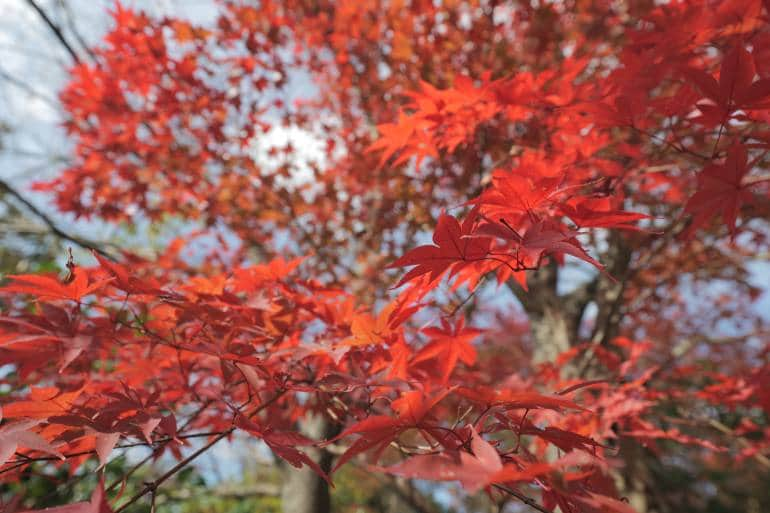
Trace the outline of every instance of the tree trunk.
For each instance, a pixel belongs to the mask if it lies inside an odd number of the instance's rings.
[[[590,298],[590,292],[586,286],[570,294],[560,296],[557,292],[558,274],[558,265],[554,262],[550,262],[528,276],[528,292],[524,292],[518,285],[510,285],[528,315],[533,346],[532,355],[535,364],[555,361],[559,354],[568,350],[577,339],[579,325],[584,310]]]
[[[331,501],[328,483],[307,466],[298,469],[290,465],[286,465],[283,472],[284,476],[281,493],[282,501],[282,509],[284,513],[331,513]],[[336,427],[322,415],[309,415],[299,422],[300,432],[313,440],[325,440],[335,435]],[[327,473],[331,470],[333,455],[326,450],[315,448],[309,448],[304,451]]]
[[[533,362],[536,364],[555,361],[558,355],[570,348],[570,335],[568,326],[568,322],[563,312],[550,306],[546,306],[542,311],[530,316],[530,329],[532,338],[534,343],[533,354]]]
[[[513,289],[529,317],[531,337],[534,345],[532,354],[534,364],[553,362],[560,354],[579,341],[579,329],[586,306],[592,302],[598,307],[593,331],[589,341],[594,345],[606,346],[618,334],[622,317],[622,298],[629,273],[632,253],[621,236],[612,236],[609,250],[602,260],[608,262],[608,271],[615,279],[600,275],[592,282],[561,296],[557,292],[559,266],[552,262],[532,273],[528,280],[529,291],[525,293],[513,284]],[[649,470],[644,449],[635,441],[622,438],[619,456],[625,460],[627,466],[620,472],[612,472],[620,495],[626,498],[639,513],[646,513],[651,508],[645,484],[649,481]],[[575,360],[573,365],[566,366],[561,370],[564,377],[588,379],[600,379],[602,375],[591,349]]]

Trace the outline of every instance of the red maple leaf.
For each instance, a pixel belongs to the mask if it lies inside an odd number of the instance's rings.
[[[425,245],[412,249],[387,267],[395,267],[416,266],[402,277],[396,288],[415,278],[429,273],[431,282],[437,279],[455,263],[471,263],[481,260],[489,254],[491,239],[484,237],[470,237],[473,222],[472,215],[462,225],[452,216],[442,214],[439,218],[433,236],[434,245]]]
[[[288,462],[296,468],[300,468],[305,464],[320,476],[329,481],[327,474],[321,469],[319,465],[306,454],[295,447],[300,446],[308,446],[315,445],[314,441],[297,433],[277,431],[269,427],[263,427],[246,417],[240,416],[236,422],[239,427],[261,438],[275,454]]]
[[[422,455],[414,456],[398,464],[382,469],[386,472],[404,477],[445,481],[459,481],[469,493],[474,493],[491,484],[519,481],[527,481],[554,470],[554,466],[547,463],[536,463],[523,468],[513,465],[504,465],[496,449],[479,435],[471,425],[471,439],[470,444],[472,453],[460,450],[452,450],[437,454]]]
[[[610,228],[634,230],[639,230],[641,229],[631,223],[647,218],[651,217],[645,214],[620,210],[612,210],[610,203],[609,198],[580,198],[569,203],[562,204],[560,207],[563,212],[567,216],[580,228]]]
[[[532,266],[538,267],[544,256],[552,254],[559,255],[568,254],[589,263],[603,271],[603,265],[587,254],[576,237],[580,232],[566,229],[556,222],[548,219],[536,221],[530,225],[522,235],[505,222],[502,224],[493,222],[488,219],[486,223],[480,226],[476,233],[488,236],[492,236],[514,242],[514,256],[518,266],[525,268]]]
[[[726,118],[733,112],[740,109],[760,109],[767,108],[770,97],[770,79],[764,78],[757,81],[753,81],[756,71],[754,59],[750,53],[741,45],[735,45],[725,56],[721,65],[718,81],[710,74],[702,70],[692,68],[685,70],[685,74],[711,103],[707,102],[698,102],[698,107],[702,113],[701,119],[710,124],[721,124],[726,122]]]
[[[404,394],[398,399],[392,402],[392,407],[397,413],[396,417],[381,415],[370,416],[351,426],[331,441],[355,434],[361,435],[341,456],[333,471],[341,466],[355,456],[368,450],[375,449],[372,457],[375,461],[385,448],[404,431],[419,426],[423,426],[424,420],[432,408],[448,394],[450,390],[445,390],[433,396],[426,396],[421,390],[414,390]]]
[[[446,319],[442,319],[442,328],[431,327],[421,330],[431,338],[430,342],[419,351],[412,360],[412,364],[428,363],[431,370],[435,370],[441,384],[445,384],[459,361],[471,366],[476,361],[476,348],[470,343],[483,332],[483,331],[464,327],[464,318],[460,317],[452,326]]]
[[[0,429],[0,466],[6,463],[20,447],[42,452],[59,457],[64,461],[65,457],[40,435],[30,430],[32,428],[40,424],[41,420],[28,419],[4,424]]]
[[[90,281],[86,271],[79,269],[75,269],[71,281],[62,284],[57,278],[41,275],[8,275],[12,282],[0,289],[0,291],[7,293],[28,294],[41,298],[79,301],[85,296],[98,290],[110,280],[103,280]]]
[[[693,215],[693,220],[687,232],[691,235],[700,227],[704,225],[713,217],[721,215],[733,234],[735,230],[735,223],[742,204],[751,202],[753,197],[747,186],[743,184],[743,179],[748,171],[746,148],[742,145],[735,145],[729,151],[725,163],[720,165],[710,165],[703,169],[698,176],[698,189],[685,206],[685,212]]]

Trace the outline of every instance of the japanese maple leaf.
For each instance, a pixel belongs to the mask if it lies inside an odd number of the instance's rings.
[[[580,199],[559,205],[561,209],[578,227],[585,228],[591,227],[612,228],[634,230],[641,230],[636,225],[630,224],[639,220],[651,217],[645,214],[611,209],[609,198],[580,198]]]
[[[398,399],[393,401],[391,405],[396,412],[397,416],[376,415],[368,417],[346,429],[336,437],[332,441],[354,434],[361,435],[342,455],[335,466],[334,471],[355,456],[370,449],[375,449],[373,456],[374,460],[378,459],[383,450],[404,431],[422,425],[425,418],[433,407],[449,393],[449,388],[433,396],[428,396],[420,390],[415,390],[405,393]]]
[[[758,109],[767,108],[770,100],[770,79],[765,78],[754,82],[753,79],[756,73],[756,69],[753,57],[742,45],[736,45],[725,55],[720,69],[718,81],[710,74],[698,69],[689,69],[684,72],[705,97],[717,104],[699,103],[698,107],[703,114],[702,119],[713,124],[724,123],[729,113],[739,109]]]
[[[422,329],[423,333],[430,337],[431,341],[417,353],[411,363],[416,364],[423,362],[436,362],[432,365],[438,373],[440,383],[445,384],[459,360],[469,366],[475,362],[477,352],[471,342],[482,333],[479,329],[465,328],[463,319],[459,318],[453,326],[446,319],[442,319],[442,328],[432,327]]]
[[[547,441],[566,453],[575,450],[581,450],[587,452],[593,452],[602,445],[591,438],[569,431],[550,426],[541,429],[531,422],[526,420],[526,423],[519,423],[519,435],[534,435]]]
[[[576,237],[580,232],[573,230],[565,230],[558,222],[546,219],[537,221],[530,225],[523,236],[506,225],[492,222],[488,222],[480,227],[476,232],[489,236],[493,236],[515,242],[516,258],[524,265],[537,265],[541,260],[543,256],[553,254],[559,255],[568,254],[587,262],[603,271],[604,266],[587,254]]]
[[[29,419],[5,424],[0,428],[0,466],[6,463],[15,453],[19,447],[25,448],[46,453],[52,455],[56,456],[64,460],[64,456],[58,451],[47,441],[41,435],[29,430],[40,424],[40,420]]]
[[[12,282],[4,287],[0,288],[1,292],[28,294],[41,298],[52,299],[62,299],[78,301],[87,295],[99,289],[110,280],[100,280],[90,283],[86,271],[79,269],[75,269],[71,281],[64,283],[53,277],[38,275],[8,275]]]
[[[399,113],[399,118],[397,123],[387,123],[378,125],[377,128],[380,133],[380,137],[375,142],[369,146],[368,151],[371,152],[382,151],[379,166],[381,166],[396,152],[407,145],[415,130],[415,119],[405,115],[404,113]]]
[[[29,399],[15,402],[5,405],[3,411],[6,417],[39,419],[41,421],[45,420],[53,416],[64,414],[69,410],[77,398],[81,395],[82,389],[71,392],[63,392],[54,387],[34,387],[30,389]]]
[[[390,326],[390,316],[398,303],[392,302],[382,309],[376,317],[367,313],[355,314],[352,319],[350,328],[352,336],[340,343],[344,346],[362,346],[376,344],[381,344],[388,341],[391,337],[392,333]]]
[[[744,178],[748,171],[746,148],[742,145],[735,145],[729,151],[725,163],[721,165],[710,165],[703,169],[698,176],[698,188],[695,194],[688,200],[684,211],[693,215],[693,219],[688,231],[689,235],[717,215],[721,215],[733,234],[735,230],[735,224],[741,205],[752,201],[753,197],[747,186],[742,183]]]
[[[281,258],[277,258],[265,264],[255,265],[243,268],[238,268],[233,271],[233,276],[230,281],[233,289],[239,292],[254,292],[259,290],[265,283],[277,281],[292,273],[307,257],[300,257],[288,261]]]
[[[472,438],[470,443],[472,452],[450,450],[439,454],[422,455],[414,456],[398,464],[382,469],[386,472],[403,477],[439,481],[459,481],[469,493],[474,493],[492,484],[519,481],[527,481],[554,470],[554,466],[545,463],[536,463],[522,469],[514,465],[504,465],[496,449],[479,435],[471,425]]]
[[[545,254],[569,254],[594,266],[601,270],[605,269],[603,265],[588,255],[576,239],[577,231],[563,230],[557,223],[546,221],[539,221],[531,226],[525,233],[521,240],[520,250],[528,254],[530,259],[537,261]]]
[[[404,342],[403,337],[399,337],[393,345],[388,350],[391,359],[386,377],[388,379],[395,379],[406,380],[408,376],[409,359],[412,355],[412,349]]]
[[[494,212],[517,213],[522,214],[545,210],[557,203],[556,197],[564,190],[560,187],[563,180],[561,177],[534,177],[523,175],[523,172],[517,173],[501,170],[494,171],[492,186],[484,191],[479,197],[469,203],[483,206],[486,213]]]
[[[40,302],[39,307],[41,315],[23,317],[19,316],[15,317],[0,316],[0,322],[12,328],[7,332],[0,334],[0,348],[20,344],[47,343],[45,347],[51,347],[51,343],[61,345],[61,360],[60,371],[62,371],[84,351],[91,344],[92,336],[77,333],[78,327],[77,321],[69,314],[68,310],[48,302]]]
[[[114,432],[106,433],[98,432],[94,432],[95,440],[95,448],[99,462],[99,469],[109,462],[109,457],[120,438],[120,432]]]
[[[93,255],[98,261],[102,269],[112,276],[112,285],[119,289],[132,294],[162,294],[163,292],[158,289],[157,285],[154,281],[148,282],[143,281],[131,275],[129,268],[125,265],[110,261],[94,251]]]
[[[377,126],[380,136],[367,150],[367,152],[382,151],[378,167],[382,167],[397,151],[401,152],[397,159],[393,162],[394,167],[414,156],[418,157],[417,167],[424,156],[437,157],[436,149],[423,137],[423,129],[427,127],[425,120],[420,116],[409,116],[400,111],[397,123],[385,123]]]
[[[246,417],[240,416],[236,421],[237,426],[262,439],[275,454],[288,462],[293,466],[300,469],[304,463],[320,476],[329,482],[327,474],[321,469],[319,465],[306,454],[295,447],[300,446],[310,446],[315,445],[314,441],[297,433],[277,431],[269,427],[263,427]]]
[[[434,233],[433,240],[435,245],[425,245],[412,249],[387,267],[395,267],[416,266],[402,277],[396,287],[399,287],[410,280],[429,273],[431,282],[437,279],[451,266],[459,262],[476,262],[487,256],[490,250],[491,239],[484,237],[470,237],[474,220],[470,216],[462,225],[452,216],[442,214],[439,218]]]

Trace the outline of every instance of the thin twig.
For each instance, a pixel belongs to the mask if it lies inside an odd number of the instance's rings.
[[[187,435],[178,435],[175,437],[166,437],[154,440],[149,443],[145,441],[141,442],[134,442],[117,445],[113,449],[121,449],[139,447],[150,447],[156,444],[164,444],[176,439],[181,440],[214,436],[224,434],[230,434],[231,430],[222,431],[198,433],[194,433]],[[57,461],[62,459],[57,456],[29,457],[21,455],[22,459],[9,460],[7,464],[40,462],[47,461]],[[66,458],[70,458],[92,454],[96,454],[97,451],[94,449],[62,454]]]
[[[508,487],[502,485],[494,484],[493,486],[498,489],[514,497],[530,507],[542,513],[553,513],[547,509],[543,506],[538,503],[533,499],[519,492]]]
[[[31,86],[2,69],[0,69],[0,78],[6,81],[10,84],[24,91],[28,94],[46,103],[47,105],[56,110],[60,109],[60,106],[56,100],[38,91]]]

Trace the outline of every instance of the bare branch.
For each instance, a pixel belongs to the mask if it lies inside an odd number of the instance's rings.
[[[59,41],[67,51],[76,64],[80,64],[81,61],[77,53],[67,40],[62,31],[50,18],[44,10],[33,0],[27,0],[27,3],[32,7],[51,30]]]
[[[94,242],[88,240],[66,232],[59,227],[50,217],[39,209],[5,181],[0,178],[0,192],[5,192],[14,198],[43,222],[48,227],[49,231],[59,238],[73,243],[81,247],[94,251],[111,260],[116,261],[116,257],[109,253]]]
[[[20,80],[4,70],[0,68],[0,78],[4,79],[10,84],[24,91],[31,96],[39,99],[54,109],[58,110],[60,106],[56,100],[36,90],[28,84]]]
[[[66,17],[68,26],[75,39],[83,50],[91,57],[93,61],[97,61],[97,57],[76,27],[74,22],[74,18],[71,7],[65,0],[59,0],[59,4]]]

